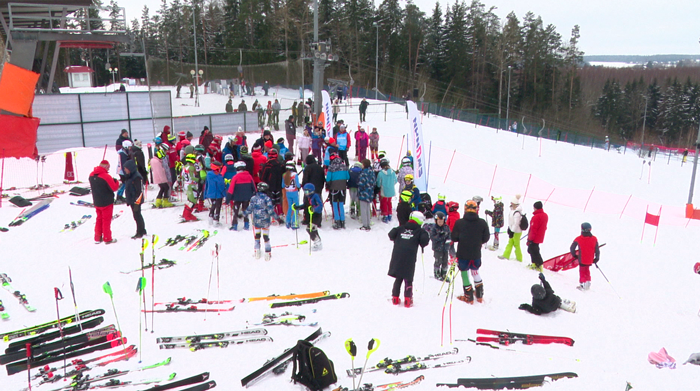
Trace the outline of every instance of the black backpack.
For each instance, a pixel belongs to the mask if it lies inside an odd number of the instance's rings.
[[[520,225],[520,229],[523,231],[527,230],[529,226],[529,223],[527,218],[525,214],[521,214],[521,217],[519,225]]]
[[[326,355],[323,351],[304,340],[299,340],[294,348],[293,357],[293,367],[292,380],[296,383],[300,383],[313,391],[319,391],[337,382],[337,377],[335,372],[333,363]]]

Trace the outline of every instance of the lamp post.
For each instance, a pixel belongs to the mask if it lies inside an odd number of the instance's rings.
[[[648,103],[648,97],[646,96],[642,96],[645,100],[645,106],[643,123],[643,127],[641,140],[640,153],[640,157],[643,155],[644,151],[644,146],[645,126]]]
[[[195,70],[191,70],[190,73],[193,79],[193,81],[195,88],[195,107],[199,107],[198,92],[198,80],[202,77],[203,73],[203,70],[199,69],[197,73]]]
[[[378,98],[378,33],[379,25],[377,22],[373,22],[373,27],[376,27],[377,31],[376,46],[375,69],[375,100],[379,99]]]
[[[506,126],[507,126],[506,130],[508,130],[510,126],[509,125],[509,106],[511,87],[511,66],[508,66],[508,83],[507,100],[506,121]]]
[[[113,84],[115,84],[115,75],[118,71],[118,68],[111,68],[110,66],[109,71],[111,73],[112,77]]]
[[[191,71],[192,76],[199,75],[200,78],[204,72],[198,68],[197,46],[196,29],[195,17],[196,13],[196,9],[197,8],[193,7],[192,17],[193,21],[194,48],[195,70]],[[196,98],[195,103],[195,107],[199,107],[198,94],[198,79],[195,79],[195,92]]]

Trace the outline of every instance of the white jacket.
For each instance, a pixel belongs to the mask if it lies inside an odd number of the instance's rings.
[[[520,227],[520,223],[522,215],[522,206],[518,205],[517,209],[510,210],[508,220],[508,225],[511,231],[515,233],[521,233],[522,231]]]

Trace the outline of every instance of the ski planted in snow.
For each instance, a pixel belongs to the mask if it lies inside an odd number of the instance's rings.
[[[290,306],[299,306],[307,304],[316,303],[321,301],[330,300],[341,299],[345,298],[350,297],[350,293],[345,292],[344,293],[322,296],[314,298],[304,299],[292,301],[284,302],[277,302],[270,305],[271,308],[276,308]]]
[[[268,331],[263,328],[257,328],[253,329],[248,329],[226,332],[209,334],[184,336],[168,337],[163,337],[157,338],[157,343],[189,342],[192,343],[204,341],[215,341],[230,338],[258,336],[267,335]]]
[[[28,311],[33,312],[37,309],[30,305],[25,295],[11,286],[12,279],[6,274],[2,273],[0,276],[0,281],[3,287],[15,296],[19,301]]]
[[[241,380],[241,386],[247,387],[265,376],[271,372],[276,368],[283,365],[292,359],[293,351],[293,347],[292,347],[285,350],[283,353],[271,360],[270,360],[257,370],[242,379]],[[320,328],[304,339],[305,341],[314,343],[326,336],[330,335],[330,333],[323,333],[322,329]]]
[[[394,359],[386,358],[380,361],[379,363],[372,367],[366,368],[364,372],[371,372],[384,370],[391,365],[400,365],[409,363],[413,363],[431,360],[437,360],[447,356],[458,354],[459,350],[455,346],[452,350],[434,354],[430,354],[422,357],[418,357],[411,355],[398,359]],[[348,376],[359,375],[363,373],[362,368],[355,368],[353,369],[348,369],[347,372]]]
[[[564,337],[540,335],[516,333],[484,329],[477,329],[477,334],[491,335],[495,335],[498,337],[489,337],[477,336],[477,342],[496,342],[502,345],[508,345],[517,342],[521,342],[526,345],[537,344],[546,344],[557,343],[572,346],[575,342],[572,338]]]
[[[542,386],[549,378],[553,381],[565,378],[574,378],[579,376],[575,373],[571,372],[564,372],[541,375],[511,377],[489,378],[459,378],[456,383],[437,383],[436,386],[446,386],[451,388],[460,387],[495,390],[502,389],[525,389]]]
[[[273,295],[262,297],[257,297],[239,299],[241,303],[258,301],[281,300],[305,299],[322,297],[330,294],[330,291],[324,291],[320,292],[317,292],[302,294],[277,295]]]
[[[194,352],[195,351],[211,348],[226,348],[233,345],[239,345],[251,343],[268,342],[272,342],[273,338],[266,336],[260,336],[258,337],[251,337],[239,339],[227,340],[220,340],[209,342],[196,342],[174,343],[161,344],[159,349],[169,349],[186,348]]]

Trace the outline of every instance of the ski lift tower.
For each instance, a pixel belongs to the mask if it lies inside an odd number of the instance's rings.
[[[321,42],[319,39],[318,20],[318,0],[314,0],[314,41],[310,45],[314,68],[313,79],[314,103],[313,111],[317,119],[322,110],[322,91],[324,83],[324,72],[325,68],[331,64],[327,63],[336,59],[331,53],[331,45],[330,41]]]
[[[120,9],[120,15],[112,20],[108,15],[108,9],[103,7],[94,7],[92,0],[34,0],[26,1],[0,0],[0,21],[7,51],[0,54],[0,59],[4,64],[6,52],[11,54],[10,63],[41,75],[37,87],[44,88],[47,93],[51,92],[59,56],[60,49],[78,48],[87,49],[112,49],[116,43],[129,41],[126,31],[126,18],[124,8]],[[46,79],[46,67],[49,60],[49,49],[53,43],[54,49],[50,69]]]

